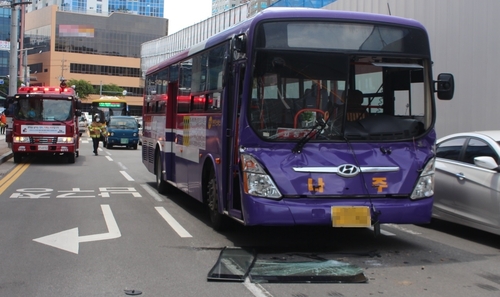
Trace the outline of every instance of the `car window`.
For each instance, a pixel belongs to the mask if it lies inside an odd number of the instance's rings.
[[[438,145],[436,155],[437,157],[442,158],[453,160],[459,160],[461,150],[464,145],[466,138],[455,138],[443,142]]]
[[[498,164],[499,159],[497,154],[496,153],[493,148],[490,147],[487,143],[482,140],[474,138],[471,138],[466,148],[463,161],[467,163],[474,164],[474,158],[480,156],[488,156],[492,157]]]
[[[136,129],[137,127],[137,123],[135,119],[111,119],[109,126],[109,127],[113,128],[122,129]]]

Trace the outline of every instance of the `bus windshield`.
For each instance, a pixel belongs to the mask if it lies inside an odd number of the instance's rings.
[[[339,35],[345,35],[350,31],[346,28],[352,27],[352,35],[349,42],[341,42],[344,53],[333,53],[325,49],[336,44],[328,42],[323,44],[323,39],[315,37],[316,43],[299,43],[295,36],[281,41],[274,39],[268,43],[269,36],[257,38],[266,40],[257,52],[248,115],[250,126],[263,140],[276,141],[300,139],[309,134],[312,141],[355,140],[400,140],[420,136],[432,126],[432,94],[429,88],[428,60],[406,52],[404,57],[396,54],[381,55],[380,51],[399,52],[406,42],[404,38],[409,32],[395,28],[378,29],[377,40],[373,36],[373,26],[363,26],[354,24],[330,27]],[[319,24],[307,26],[293,26],[289,24],[299,36],[305,36],[308,28]],[[378,55],[370,55],[359,53],[361,51],[379,51]],[[291,47],[309,47],[309,50],[292,51]],[[317,29],[320,33],[331,26],[320,25]],[[384,42],[390,42],[393,46],[383,46]],[[266,23],[264,27],[275,28]],[[357,48],[357,53],[348,51]],[[272,33],[263,30],[267,35]],[[425,54],[425,49],[419,54]]]
[[[126,101],[117,97],[111,96],[104,96],[100,98],[92,101],[92,109],[102,111],[104,115],[106,121],[110,121],[109,120],[111,116],[128,115],[128,109]]]

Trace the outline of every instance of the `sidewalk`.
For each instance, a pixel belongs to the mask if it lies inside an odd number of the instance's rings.
[[[0,163],[3,163],[9,159],[12,158],[12,151],[8,144],[5,140],[5,134],[0,134]]]

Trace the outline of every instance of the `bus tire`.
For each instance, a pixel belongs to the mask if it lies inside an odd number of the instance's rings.
[[[137,150],[138,146],[139,145],[135,144],[131,147],[135,150]]]
[[[224,221],[224,215],[219,212],[218,207],[219,202],[218,197],[218,187],[216,178],[215,173],[213,169],[211,169],[209,176],[207,188],[207,201],[211,224],[213,229],[217,231],[223,230],[225,226]]]
[[[156,169],[155,176],[156,174],[156,184],[158,193],[162,194],[166,194],[168,189],[168,184],[167,182],[163,180],[163,176],[162,172],[163,172],[161,160],[160,155],[158,152],[156,155],[155,167]]]
[[[21,153],[13,153],[14,164],[15,163],[21,163],[22,157]]]

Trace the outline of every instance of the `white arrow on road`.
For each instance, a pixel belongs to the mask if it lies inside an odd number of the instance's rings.
[[[101,205],[101,206],[108,230],[108,233],[94,234],[96,235],[78,236],[78,228],[75,228],[63,231],[57,233],[34,239],[32,240],[34,241],[70,252],[78,254],[79,250],[79,242],[86,242],[104,240],[112,239],[121,237],[121,233],[115,220],[109,205]]]

